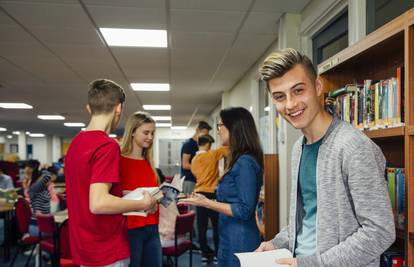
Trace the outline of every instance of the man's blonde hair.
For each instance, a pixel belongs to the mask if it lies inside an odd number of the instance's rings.
[[[306,71],[309,77],[312,81],[316,80],[317,76],[316,70],[310,59],[305,55],[303,55],[298,51],[292,48],[288,48],[271,53],[265,60],[259,70],[261,77],[267,84],[270,79],[281,77],[297,65],[302,65]]]

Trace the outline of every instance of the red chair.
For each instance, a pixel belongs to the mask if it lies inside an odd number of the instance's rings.
[[[32,216],[32,212],[28,202],[23,198],[19,198],[15,204],[15,210],[19,235],[20,237],[18,241],[18,249],[16,253],[11,262],[10,267],[14,265],[15,261],[17,258],[18,254],[28,247],[32,247],[30,254],[26,262],[25,266],[28,266],[34,250],[36,246],[39,242],[39,238],[34,236],[30,236],[28,233],[29,223],[30,225],[30,220]]]
[[[76,264],[72,261],[72,257],[70,249],[69,225],[69,220],[65,220],[61,225],[59,228],[60,251],[60,267],[78,267],[80,266]]]
[[[189,212],[190,208],[188,204],[178,203],[177,204],[177,208],[179,212],[179,214],[185,214]]]
[[[52,262],[52,266],[59,266],[59,239],[57,226],[54,219],[53,215],[49,214],[44,214],[38,213],[35,215],[39,231],[39,236],[40,240],[39,242],[40,246],[39,255],[39,263],[42,267],[42,262],[41,251],[43,250],[49,252],[51,255]]]
[[[171,263],[171,257],[175,257],[175,261],[174,267],[178,267],[178,257],[185,253],[188,249],[190,252],[189,262],[189,266],[192,267],[192,237],[193,225],[195,218],[195,212],[191,211],[189,213],[183,214],[178,215],[176,219],[175,235],[174,240],[174,246],[161,248],[163,255],[167,256],[170,263]],[[178,244],[178,238],[186,235],[189,233],[190,235],[190,239],[185,240],[180,244]]]

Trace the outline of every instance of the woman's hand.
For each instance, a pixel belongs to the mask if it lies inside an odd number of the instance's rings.
[[[189,204],[190,205],[203,207],[207,207],[208,204],[210,200],[203,195],[201,194],[196,193],[192,193],[190,197],[179,200],[179,203]]]

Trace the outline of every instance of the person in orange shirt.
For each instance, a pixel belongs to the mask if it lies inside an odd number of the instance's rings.
[[[124,194],[139,187],[155,187],[159,186],[159,180],[154,166],[153,157],[153,148],[152,148],[155,131],[155,122],[147,112],[134,112],[127,120],[123,139],[121,145],[121,186]],[[158,204],[154,210],[149,211],[147,217],[131,215],[127,216],[128,226],[128,236],[131,254],[130,263],[130,267],[161,267],[162,263],[162,255],[161,246],[158,228],[159,218]]]
[[[192,161],[191,166],[191,171],[196,178],[195,192],[203,195],[210,199],[215,199],[216,195],[215,193],[217,184],[219,180],[219,161],[229,153],[228,147],[221,147],[217,149],[211,149],[211,146],[214,140],[209,134],[198,137],[198,143],[199,149]],[[197,215],[197,225],[199,236],[200,249],[202,253],[202,263],[205,264],[209,262],[212,258],[215,258],[218,248],[218,212],[202,207],[197,207],[196,213]],[[213,236],[215,248],[215,253],[207,244],[206,234],[209,218],[213,227]]]

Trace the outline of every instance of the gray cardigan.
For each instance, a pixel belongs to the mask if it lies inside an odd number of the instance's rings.
[[[362,266],[379,266],[380,256],[395,240],[395,226],[385,178],[385,158],[377,145],[360,131],[353,128],[350,124],[334,119],[328,129],[320,146],[317,163],[317,207],[316,230],[316,254],[297,258],[298,266],[330,266],[334,267],[349,266],[355,267]],[[289,224],[271,241],[276,248],[287,248],[293,251],[295,247],[296,234],[301,226],[303,214],[302,204],[298,192],[298,173],[302,150],[303,136],[294,144],[292,156],[292,177],[291,204],[289,218]]]

